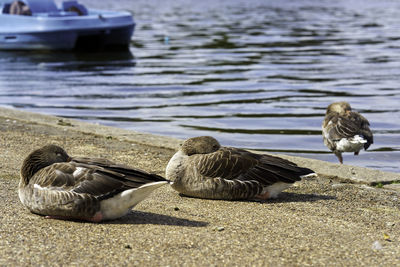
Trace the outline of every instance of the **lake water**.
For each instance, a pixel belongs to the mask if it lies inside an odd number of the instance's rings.
[[[86,0],[81,2],[92,8],[127,10],[133,13],[137,25],[129,51],[122,53],[70,53],[0,52],[0,105],[30,111],[50,114],[145,132],[183,138],[201,135],[212,135],[226,145],[284,153],[336,162],[336,158],[322,143],[321,126],[326,106],[332,102],[345,100],[369,119],[376,141],[367,152],[363,151],[356,157],[349,153],[343,155],[345,163],[391,171],[400,173],[400,1],[247,1],[232,0],[172,1],[138,0],[102,1]]]

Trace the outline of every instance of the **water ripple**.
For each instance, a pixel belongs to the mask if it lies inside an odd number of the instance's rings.
[[[400,60],[400,17],[397,13],[400,3],[388,0],[378,1],[319,1],[315,0],[281,1],[244,0],[199,1],[123,0],[117,2],[81,0],[86,6],[107,9],[129,10],[134,13],[137,24],[130,51],[118,53],[62,53],[0,52],[0,105],[72,118],[130,129],[183,138],[198,135],[213,135],[225,144],[271,152],[281,152],[336,162],[336,157],[322,144],[321,125],[326,106],[335,101],[348,101],[369,119],[374,133],[374,142],[369,151],[360,153],[358,157],[345,154],[346,163],[399,172],[400,145],[400,71],[398,67]]]

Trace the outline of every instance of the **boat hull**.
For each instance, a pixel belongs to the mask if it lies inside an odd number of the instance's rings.
[[[89,49],[126,48],[128,47],[134,30],[135,24],[130,14],[126,12],[93,11],[87,16],[54,17],[44,16],[37,16],[33,17],[23,16],[0,15],[0,50],[60,50]]]

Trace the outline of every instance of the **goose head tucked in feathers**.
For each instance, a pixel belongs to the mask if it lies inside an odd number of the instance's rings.
[[[352,109],[349,103],[344,101],[342,102],[336,102],[331,104],[327,107],[326,114],[332,113],[332,112],[340,114],[344,114],[352,111]]]
[[[27,156],[24,161],[21,168],[21,176],[25,184],[28,184],[30,178],[37,172],[41,169],[51,165],[55,163],[63,162],[67,162],[71,160],[67,153],[60,147],[55,145],[47,145],[43,147],[34,151]]]
[[[330,104],[327,108],[325,117],[322,124],[323,142],[336,156],[341,164],[343,163],[343,158],[341,154],[344,152],[353,152],[356,156],[363,147],[366,151],[373,142],[373,134],[369,127],[370,125],[369,121],[363,116],[357,112],[353,111],[349,103],[342,101],[344,102],[337,102]]]
[[[261,199],[274,198],[283,190],[287,188],[296,181],[300,181],[303,176],[314,174],[311,169],[300,167],[294,163],[278,157],[264,154],[258,154],[239,148],[221,146],[217,140],[209,136],[201,136],[188,139],[184,142],[180,150],[176,152],[169,162],[166,169],[166,178],[173,181],[172,188],[182,194],[187,196],[211,199],[237,200],[242,199]]]
[[[206,154],[214,152],[218,150],[221,146],[219,142],[214,138],[210,136],[198,136],[200,137],[195,137],[185,140],[181,148],[184,154],[188,155],[188,156],[196,154]]]
[[[120,164],[101,158],[77,157],[70,158],[62,148],[55,145],[47,145],[30,153],[24,161],[21,168],[21,177],[18,189],[19,198],[24,206],[34,213],[47,216],[56,219],[72,219],[96,222],[115,219],[123,216],[158,187],[170,183],[165,178],[142,170]]]

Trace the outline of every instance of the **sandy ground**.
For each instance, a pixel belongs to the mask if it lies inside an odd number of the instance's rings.
[[[125,217],[114,221],[100,224],[46,219],[30,213],[19,201],[17,194],[20,166],[25,156],[32,150],[48,143],[60,144],[70,155],[104,157],[162,175],[167,163],[179,144],[179,140],[133,132],[58,118],[0,108],[0,207],[0,266],[62,266],[102,265],[125,266],[304,266],[400,266],[400,201],[399,174],[381,172],[355,167],[299,158],[289,157],[301,165],[315,169],[320,176],[297,183],[281,195],[279,199],[262,203],[246,201],[241,202],[205,200],[179,196],[171,187],[165,186],[157,190]]]

